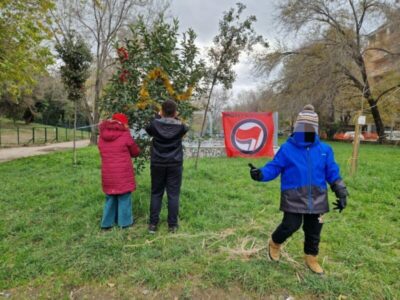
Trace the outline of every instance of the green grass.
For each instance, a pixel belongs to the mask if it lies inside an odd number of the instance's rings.
[[[162,213],[160,231],[154,236],[147,235],[150,184],[148,170],[137,177],[138,190],[133,194],[135,226],[128,230],[114,229],[108,232],[100,232],[99,226],[104,198],[100,184],[100,159],[95,147],[78,150],[80,164],[74,168],[71,164],[71,151],[17,160],[0,164],[0,204],[2,209],[0,221],[0,291],[8,290],[16,298],[46,298],[61,299],[76,296],[99,295],[98,299],[117,298],[199,298],[227,299],[246,295],[250,297],[274,297],[278,300],[290,295],[298,299],[337,299],[344,295],[348,299],[400,299],[399,267],[400,263],[400,217],[399,213],[400,191],[400,149],[392,146],[361,145],[358,176],[351,178],[348,174],[348,163],[351,153],[351,144],[333,143],[334,150],[350,192],[349,205],[342,214],[332,212],[326,215],[320,248],[320,259],[327,274],[324,278],[312,274],[304,267],[302,248],[303,232],[299,231],[285,244],[283,260],[277,264],[269,261],[265,249],[267,239],[283,217],[279,209],[279,179],[268,183],[257,183],[249,179],[247,159],[202,159],[196,172],[193,160],[186,160],[184,167],[184,180],[181,195],[181,230],[175,235],[167,233],[165,206]],[[265,163],[265,159],[253,159],[253,164],[260,166]]]

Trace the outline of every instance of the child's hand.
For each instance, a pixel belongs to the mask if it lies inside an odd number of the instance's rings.
[[[253,180],[257,181],[261,181],[263,177],[262,172],[253,165],[254,164],[249,163],[248,165],[250,168],[250,175]]]
[[[339,211],[340,214],[344,208],[345,208],[347,204],[347,200],[345,196],[344,198],[339,198],[335,201],[337,202],[333,202],[334,207],[335,205],[334,209]]]

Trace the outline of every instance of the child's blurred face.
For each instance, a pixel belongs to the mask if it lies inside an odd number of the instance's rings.
[[[310,124],[305,124],[301,123],[296,125],[294,132],[294,138],[299,142],[314,143],[317,134],[316,130],[318,129],[316,127]]]

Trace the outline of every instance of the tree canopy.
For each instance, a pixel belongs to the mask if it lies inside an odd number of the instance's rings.
[[[70,32],[62,42],[56,45],[56,49],[58,53],[58,57],[65,63],[60,67],[61,77],[68,93],[68,98],[73,101],[79,101],[83,96],[85,83],[90,74],[89,71],[90,65],[92,61],[92,56],[89,48],[81,36],[74,32]]]
[[[161,13],[150,27],[146,25],[144,19],[140,18],[137,23],[130,26],[132,38],[128,38],[118,44],[116,48],[116,59],[118,67],[106,90],[106,94],[102,102],[102,109],[106,117],[115,112],[123,112],[129,115],[131,124],[137,133],[141,131],[152,117],[159,111],[161,103],[167,99],[172,99],[177,101],[180,117],[187,120],[191,117],[193,110],[190,100],[192,95],[196,95],[201,90],[198,84],[199,80],[204,76],[204,64],[199,58],[199,51],[195,43],[196,35],[194,31],[190,29],[182,35],[182,40],[179,44],[179,25],[177,19],[169,23]],[[138,135],[137,140],[142,150],[137,166],[140,170],[144,165],[144,161],[149,158],[149,138],[143,135]]]
[[[49,27],[50,20],[47,14],[54,4],[52,0],[38,0],[34,1],[20,0],[2,0],[0,3],[0,83],[2,87],[0,93],[5,93],[15,99],[23,93],[29,94],[35,83],[37,76],[46,72],[46,67],[52,63],[52,56],[48,46],[43,43],[51,38]]]
[[[382,24],[393,20],[393,16],[399,11],[399,6],[390,0],[354,0],[342,1],[320,0],[311,1],[307,0],[280,1],[279,7],[280,19],[284,28],[289,32],[305,33],[308,39],[308,44],[312,43],[320,45],[320,51],[325,53],[318,58],[326,58],[321,61],[332,68],[329,72],[331,78],[341,78],[341,92],[344,86],[351,87],[353,95],[347,99],[354,99],[354,91],[357,91],[358,97],[364,99],[369,106],[367,112],[371,113],[381,142],[384,138],[384,126],[381,114],[380,102],[382,98],[392,91],[400,87],[398,81],[389,86],[378,89],[373,86],[365,61],[365,52],[370,51],[391,52],[387,49],[381,48],[369,49],[365,32],[377,21]],[[290,50],[280,49],[265,56],[262,65],[268,71],[294,55],[307,57],[309,49],[303,44]],[[319,92],[320,86],[316,85],[313,92]],[[307,63],[309,59],[304,59],[303,65]],[[303,61],[300,59],[300,66]],[[334,65],[330,64],[334,60]]]

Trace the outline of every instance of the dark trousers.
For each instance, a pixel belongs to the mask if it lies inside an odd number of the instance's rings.
[[[168,203],[168,226],[178,226],[179,202],[180,189],[182,181],[182,173],[183,167],[181,166],[166,167],[160,166],[151,166],[151,192],[150,215],[150,224],[158,225],[159,221],[159,217],[162,205],[162,200],[165,189],[167,193]]]
[[[320,236],[323,224],[318,221],[320,214],[306,214],[292,213],[284,212],[282,223],[278,226],[272,235],[272,239],[274,243],[280,244],[284,243],[286,239],[299,229],[303,222],[303,229],[305,237],[304,244],[304,253],[310,255],[317,255],[319,251]]]

